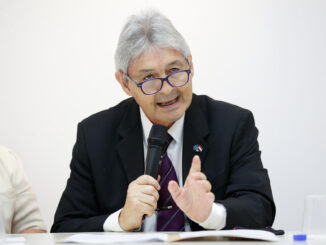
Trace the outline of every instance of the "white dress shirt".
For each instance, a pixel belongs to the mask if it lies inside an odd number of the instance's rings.
[[[183,186],[182,165],[183,139],[184,114],[180,119],[175,122],[168,130],[168,132],[173,138],[167,150],[167,153],[175,169],[179,184],[179,186]],[[198,224],[206,229],[216,229],[218,230],[224,228],[226,221],[226,211],[225,207],[221,204],[213,203],[211,212],[208,218],[203,222]],[[147,139],[149,135],[152,124],[140,107],[140,114],[143,130],[143,139],[144,155],[144,159],[146,159],[147,151]],[[114,213],[109,216],[106,220],[103,226],[104,231],[123,231],[119,224],[118,219],[121,209]],[[151,217],[147,218],[143,221],[143,230],[146,232],[152,232],[156,230],[157,211]],[[186,221],[185,228],[186,232],[191,230],[189,225]]]
[[[37,202],[36,196],[24,172],[21,164],[17,156],[13,152],[2,146],[0,146],[0,212],[2,212],[2,217],[4,224],[6,233],[19,233],[27,229],[39,229],[46,230]]]

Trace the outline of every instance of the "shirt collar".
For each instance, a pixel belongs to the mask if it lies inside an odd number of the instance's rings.
[[[183,116],[175,122],[174,123],[168,130],[168,132],[173,138],[176,142],[177,143],[178,143],[182,142],[183,130],[184,124],[184,120],[185,114],[183,114]],[[143,111],[141,107],[140,108],[140,114],[143,130],[143,137],[146,147],[147,145],[147,139],[149,135],[151,128],[153,124],[152,123],[147,117]]]

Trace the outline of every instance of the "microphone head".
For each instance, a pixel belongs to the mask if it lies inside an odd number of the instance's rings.
[[[167,132],[168,128],[162,125],[158,124],[153,124],[152,128],[151,128],[149,136],[147,142],[148,140],[148,145],[164,146],[167,140]]]

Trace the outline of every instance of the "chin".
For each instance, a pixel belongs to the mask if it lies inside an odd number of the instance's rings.
[[[178,120],[183,116],[184,112],[179,112],[181,113],[173,113],[173,115],[163,115],[163,117],[159,118],[156,120],[150,120],[155,124],[159,124],[169,127],[176,121]]]
[[[180,115],[176,117],[169,118],[168,120],[165,120],[165,124],[170,125],[170,126],[175,122],[181,118],[183,114]]]

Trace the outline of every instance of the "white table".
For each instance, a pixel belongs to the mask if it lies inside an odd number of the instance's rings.
[[[295,242],[293,241],[291,233],[289,233],[284,236],[279,236],[281,241],[275,242],[253,241],[254,240],[231,241],[212,239],[214,238],[205,239],[201,239],[191,240],[174,243],[173,244],[185,245],[186,244],[211,244],[226,245],[224,244],[231,245],[246,245],[250,244],[255,245],[291,245],[326,245],[326,238],[316,239],[309,239],[304,242]],[[42,234],[16,234],[6,235],[9,237],[24,237],[26,240],[24,245],[49,245],[60,244],[61,239],[76,233],[44,233]],[[158,244],[160,243],[155,243],[145,243],[148,244]],[[95,234],[104,234],[102,233],[92,233]],[[110,234],[109,232],[105,234]],[[172,244],[171,242],[167,244]]]

